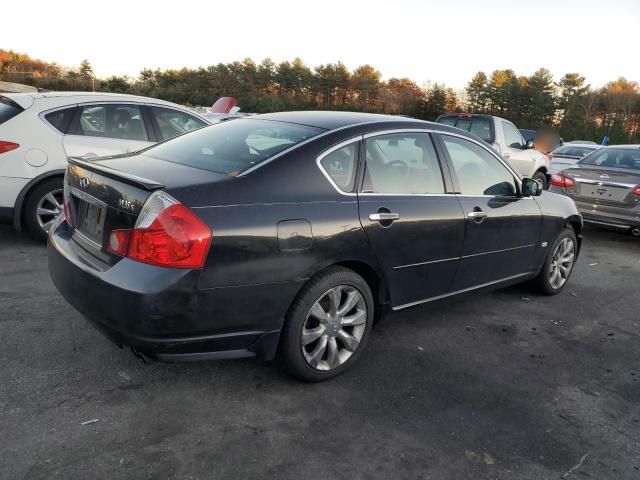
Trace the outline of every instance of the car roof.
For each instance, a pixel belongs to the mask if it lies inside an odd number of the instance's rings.
[[[559,150],[559,148],[568,147],[579,147],[597,149],[604,147],[603,145],[595,144],[593,143],[567,142],[562,145],[557,147]]]
[[[431,125],[431,122],[400,116],[355,112],[333,111],[291,111],[287,112],[282,112],[265,114],[249,117],[247,118],[270,120],[301,124],[328,130],[332,130],[361,124],[374,123],[387,123],[400,122],[415,123],[417,127],[423,128],[427,125]]]
[[[609,149],[630,149],[628,150],[636,149],[640,149],[640,145],[638,144],[625,144],[621,145],[600,146]]]
[[[135,95],[106,92],[59,92],[54,92],[13,93],[2,93],[0,95],[10,99],[24,108],[28,108],[36,102],[45,102],[46,108],[63,106],[69,104],[97,101],[122,101],[152,104],[167,106],[183,110],[188,111],[196,116],[206,120],[203,116],[181,105],[155,98]]]
[[[485,114],[468,113],[460,112],[455,112],[451,113],[441,114],[438,118],[449,117],[473,118],[486,118],[490,119],[493,118],[506,121],[510,123],[510,121],[498,116]]]

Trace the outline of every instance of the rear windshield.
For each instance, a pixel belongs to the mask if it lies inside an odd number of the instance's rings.
[[[439,118],[436,122],[443,124],[453,126],[474,134],[489,143],[494,143],[494,137],[491,125],[491,119],[483,117],[468,117],[448,116]]]
[[[4,123],[18,114],[24,110],[14,102],[9,99],[5,97],[0,96],[0,124]]]
[[[555,149],[551,154],[558,155],[565,155],[578,157],[582,157],[592,152],[598,148],[585,147],[571,146],[565,146]]]
[[[607,168],[619,168],[635,170],[640,170],[640,148],[636,149],[615,149],[603,148],[603,149],[595,152],[587,156],[578,162],[581,165],[586,165],[599,166]]]
[[[305,140],[322,133],[323,129],[302,125],[268,120],[248,119],[236,119],[217,124],[176,138],[147,150],[146,155],[162,160],[223,174],[236,175],[266,160],[280,152]]]

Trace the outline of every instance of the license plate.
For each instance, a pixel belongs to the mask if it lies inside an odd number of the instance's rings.
[[[79,216],[78,228],[80,232],[99,245],[103,244],[102,243],[106,212],[106,207],[84,201],[80,201]]]
[[[610,187],[582,184],[580,190],[583,196],[605,201],[624,202],[625,198],[628,193],[628,189],[624,188]]]

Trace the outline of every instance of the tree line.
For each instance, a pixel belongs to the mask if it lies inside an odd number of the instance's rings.
[[[371,65],[363,65],[351,70],[340,62],[324,64],[311,69],[300,58],[275,64],[270,58],[257,63],[250,59],[212,65],[207,67],[160,70],[143,69],[137,79],[121,76],[96,79],[89,61],[85,60],[76,68],[64,68],[56,64],[33,59],[27,55],[0,49],[0,79],[32,85],[46,90],[91,90],[144,95],[192,106],[210,106],[219,96],[235,96],[244,111],[261,113],[285,110],[329,109],[362,111],[404,115],[433,121],[441,113],[462,111],[498,115],[512,121],[520,128],[555,128],[564,139],[600,140],[607,134],[613,143],[640,143],[640,90],[637,82],[620,78],[598,88],[591,87],[579,73],[566,73],[557,83],[548,70],[542,67],[529,76],[517,75],[512,69],[496,70],[489,75],[477,72],[463,90],[457,92],[442,84],[419,85],[407,78],[391,78],[383,81],[381,72]]]

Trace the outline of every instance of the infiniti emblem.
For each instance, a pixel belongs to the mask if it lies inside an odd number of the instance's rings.
[[[601,174],[600,177],[601,180],[609,180],[609,178],[610,178],[608,174]]]
[[[83,189],[87,189],[90,185],[90,179],[87,177],[82,177],[80,181],[80,185]]]

